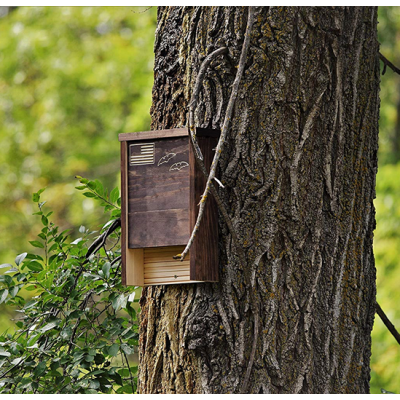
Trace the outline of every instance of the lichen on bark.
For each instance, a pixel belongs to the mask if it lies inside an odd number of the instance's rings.
[[[139,393],[237,393],[244,389],[250,393],[363,393],[369,391],[370,334],[373,323],[375,303],[375,271],[372,244],[375,222],[374,207],[379,105],[379,60],[376,30],[377,12],[374,7],[257,7],[248,58],[233,116],[232,127],[222,154],[220,176],[225,188],[218,191],[229,212],[246,257],[246,265],[241,265],[228,230],[220,218],[220,282],[214,283],[147,287],[142,291],[141,308]],[[247,16],[247,7],[159,7],[155,44],[155,78],[153,92],[152,129],[164,129],[186,126],[188,105],[201,62],[209,53],[222,46],[228,47],[228,54],[213,61],[208,70],[195,115],[197,126],[219,128],[223,120],[243,41]],[[243,386],[253,348],[255,352],[248,385]]]

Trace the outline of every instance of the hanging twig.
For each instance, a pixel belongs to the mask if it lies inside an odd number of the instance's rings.
[[[198,144],[196,137],[195,129],[194,112],[196,108],[201,87],[204,77],[206,71],[211,61],[215,58],[222,54],[225,54],[228,50],[225,46],[214,51],[207,56],[202,63],[199,72],[197,76],[196,81],[191,100],[189,104],[189,130],[193,146],[195,150],[195,154],[197,159],[203,161],[203,156]]]
[[[195,127],[195,118],[194,116],[202,83],[203,82],[206,70],[212,60],[218,56],[227,52],[227,48],[224,47],[216,50],[205,58],[201,66],[197,76],[195,85],[189,105],[189,129],[191,141],[195,150],[194,153],[196,161],[206,179],[208,179],[208,173],[205,167],[203,160],[204,159],[196,138]],[[238,238],[229,214],[220,197],[215,187],[211,184],[211,191],[221,212],[225,222],[230,232],[241,263],[243,266],[245,263],[244,252],[240,246]],[[182,254],[178,254],[172,258],[184,260],[184,255],[182,259]],[[223,185],[215,177],[215,181],[223,187]]]
[[[378,303],[376,303],[376,312],[379,316],[387,328],[399,344],[400,344],[400,335],[398,331],[397,331],[395,327],[388,318]]]
[[[380,53],[379,52],[380,59],[384,64],[384,68],[382,72],[382,76],[383,75],[387,72],[386,71],[387,66],[389,66],[395,73],[400,74],[400,69],[398,68],[392,63],[384,56]]]
[[[212,182],[215,177],[218,164],[230,125],[234,106],[237,97],[239,85],[243,74],[248,50],[250,46],[250,38],[254,17],[254,7],[249,7],[249,11],[245,37],[240,58],[238,69],[234,82],[233,82],[231,95],[228,104],[224,121],[214,157],[207,180],[206,187],[201,199],[199,211],[196,223],[186,247],[181,255],[181,261],[183,261],[193,242],[200,225],[204,212],[204,210],[209,192],[215,190]]]

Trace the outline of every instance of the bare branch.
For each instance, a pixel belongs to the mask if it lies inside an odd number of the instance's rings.
[[[96,239],[88,249],[86,256],[87,259],[94,253],[104,246],[107,238],[109,236],[121,225],[121,220],[118,218],[113,222],[107,230]]]
[[[400,344],[400,335],[398,331],[397,331],[395,327],[388,318],[378,303],[376,303],[376,312],[379,316],[387,328],[399,344]]]
[[[196,79],[196,81],[191,100],[189,104],[189,130],[192,144],[194,148],[194,153],[196,161],[206,179],[208,179],[208,173],[204,165],[202,152],[198,145],[195,132],[195,122],[194,113],[196,108],[201,87],[205,74],[207,68],[213,59],[214,59],[218,56],[227,52],[227,48],[224,47],[216,50],[206,57],[203,61]],[[215,187],[211,184],[211,191],[221,212],[225,222],[230,232],[238,254],[241,264],[244,265],[245,261],[244,253],[240,246],[237,236],[228,212],[223,203]],[[180,254],[172,258],[184,260],[185,255]],[[215,178],[214,180],[219,181]]]
[[[382,72],[382,74],[383,76],[386,72],[386,67],[389,66],[395,73],[400,74],[400,69],[398,68],[392,63],[384,56],[383,57],[382,53],[379,53],[380,59],[384,64],[384,68]]]
[[[192,143],[195,150],[196,157],[203,162],[203,156],[196,139],[195,127],[194,112],[197,105],[199,95],[201,87],[204,77],[206,71],[211,61],[220,55],[226,53],[228,49],[225,46],[214,51],[206,57],[203,61],[196,79],[196,81],[191,100],[189,104],[189,130],[191,138]]]
[[[238,69],[234,82],[233,82],[231,94],[228,104],[224,121],[217,147],[207,180],[206,187],[201,199],[199,211],[196,223],[186,247],[181,255],[181,260],[183,261],[193,242],[200,225],[203,216],[208,194],[212,190],[213,186],[212,181],[215,177],[218,164],[222,151],[223,146],[229,129],[235,102],[237,97],[239,85],[243,74],[247,56],[247,53],[250,46],[250,39],[252,27],[254,19],[254,7],[249,7],[249,11],[245,37],[240,58]]]

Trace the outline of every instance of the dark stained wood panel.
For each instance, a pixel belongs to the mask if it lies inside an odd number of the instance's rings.
[[[136,212],[152,211],[174,209],[188,209],[189,205],[189,174],[182,173],[180,177],[162,176],[137,176],[131,179],[134,183],[129,186],[129,200],[130,214]]]
[[[129,189],[128,222],[130,227],[128,235],[130,248],[141,248],[162,246],[183,245],[189,236],[189,180],[190,176],[189,159],[189,137],[184,137],[165,140],[141,141],[136,143],[154,143],[155,155],[154,164],[138,165],[129,165],[128,184]],[[128,147],[132,144],[128,141]]]
[[[188,240],[190,235],[189,228],[189,214],[187,209],[173,209],[169,210],[164,210],[129,213],[129,225],[128,244],[129,248],[143,248],[165,246],[185,245]]]
[[[218,281],[218,209],[213,195],[209,194],[201,224],[191,249],[190,256],[190,279],[197,281]],[[190,226],[192,231],[195,224],[199,209],[198,205],[205,188],[206,180],[196,162],[193,151],[191,146],[190,151],[191,178],[190,181]],[[214,150],[219,139],[212,137],[198,137],[198,143],[204,157],[204,163],[208,171],[215,153]]]

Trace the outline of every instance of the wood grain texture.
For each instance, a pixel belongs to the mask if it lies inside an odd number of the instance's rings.
[[[129,218],[129,248],[140,248],[166,246],[180,245],[188,240],[190,234],[189,229],[189,221],[187,209],[172,209],[170,210],[162,210],[147,212],[142,212],[130,213]]]
[[[189,136],[189,132],[187,127],[182,128],[178,128],[162,130],[147,131],[127,133],[123,133],[119,134],[119,141],[132,141],[153,139],[157,139],[177,137],[182,137]],[[200,137],[219,137],[220,131],[217,129],[200,128],[196,127],[196,135]]]
[[[126,274],[126,285],[133,286],[144,286],[144,254],[143,249],[132,249],[126,248],[126,258],[125,262],[126,268],[125,266]]]
[[[129,206],[129,230],[128,235],[130,248],[140,248],[179,245],[184,245],[189,238],[189,154],[188,137],[178,138],[173,137],[168,139],[152,141],[155,145],[155,164],[129,166],[128,186]],[[142,143],[150,143],[151,141],[145,141]]]
[[[156,139],[176,137],[188,136],[188,128],[176,128],[174,129],[162,130],[152,131],[148,131],[128,133],[123,133],[119,134],[119,141],[132,141],[152,139]]]
[[[190,283],[190,263],[189,259],[183,261],[183,262],[171,258],[183,251],[184,246],[175,246],[171,247],[151,248],[144,249],[144,285],[168,284],[185,283]]]
[[[201,224],[192,246],[190,256],[191,265],[190,274],[192,280],[207,281],[218,281],[218,209],[215,200],[211,194],[208,198]],[[206,180],[203,175],[195,160],[193,149],[190,148],[190,215],[190,226],[192,230],[196,222],[199,209],[198,205],[205,188]],[[211,164],[214,154],[213,150],[216,146],[218,141],[217,137],[198,137],[198,143],[204,157],[204,164],[208,170]],[[213,131],[218,135],[219,131]]]

